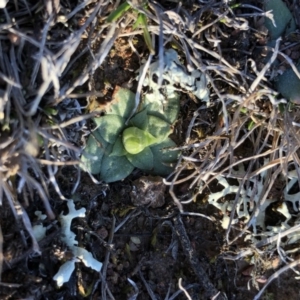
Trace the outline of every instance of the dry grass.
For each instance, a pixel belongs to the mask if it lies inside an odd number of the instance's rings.
[[[16,220],[20,220],[31,237],[33,252],[39,252],[39,246],[33,235],[30,220],[23,206],[30,206],[30,199],[37,193],[42,200],[49,219],[55,219],[49,200],[48,187],[51,182],[61,199],[65,199],[56,180],[56,174],[60,166],[77,164],[80,154],[80,143],[69,132],[87,132],[85,120],[94,114],[85,114],[85,107],[81,107],[77,100],[69,101],[78,95],[76,89],[85,84],[90,88],[86,92],[88,101],[98,94],[93,87],[91,77],[107,57],[117,38],[127,38],[133,52],[142,58],[143,54],[137,52],[132,42],[133,37],[141,34],[142,30],[131,31],[135,15],[127,14],[116,23],[106,24],[105,19],[118,4],[112,5],[107,1],[86,0],[77,6],[67,1],[48,1],[47,5],[34,1],[11,1],[1,12],[0,39],[0,93],[1,97],[0,110],[1,131],[0,150],[0,198],[8,202]],[[200,70],[208,76],[211,90],[211,106],[216,110],[217,120],[210,134],[199,140],[194,141],[193,132],[197,126],[205,123],[199,116],[201,111],[208,109],[204,103],[193,114],[185,136],[185,144],[177,147],[183,151],[176,169],[165,182],[170,188],[170,193],[181,212],[195,197],[182,200],[175,192],[175,186],[188,182],[190,190],[197,190],[200,195],[218,175],[239,180],[241,188],[249,183],[250,179],[259,181],[262,171],[267,173],[260,199],[247,223],[237,231],[235,226],[231,223],[235,216],[235,207],[239,204],[240,194],[236,194],[230,217],[231,221],[225,235],[226,245],[232,245],[249,232],[253,220],[276,184],[277,177],[282,173],[286,178],[291,170],[296,172],[300,187],[299,132],[299,113],[297,107],[289,108],[285,99],[278,99],[278,94],[270,84],[273,74],[273,62],[279,55],[296,70],[292,60],[281,52],[279,39],[267,63],[260,68],[253,59],[247,60],[248,48],[240,50],[228,44],[229,50],[241,52],[242,56],[233,59],[223,46],[231,37],[245,32],[248,36],[244,42],[252,42],[255,33],[266,38],[259,30],[256,20],[267,16],[259,7],[243,5],[245,13],[236,14],[229,6],[218,3],[210,5],[203,3],[186,6],[170,2],[172,9],[167,9],[155,2],[150,2],[147,10],[132,1],[132,6],[139,11],[146,14],[153,41],[158,37],[157,53],[163,67],[163,49],[171,46],[177,49],[189,71]],[[250,254],[254,246],[261,254],[267,246],[281,237],[277,235],[263,239],[236,255],[236,259]],[[85,61],[80,72],[71,72],[79,60]],[[142,92],[142,76],[136,95],[137,106]],[[245,173],[236,175],[235,166],[245,165]],[[280,272],[300,264],[298,259],[282,268]],[[299,224],[290,224],[289,233],[299,229]],[[74,193],[80,181],[80,169],[73,189]],[[56,107],[58,114],[48,113],[51,107]],[[285,259],[294,260],[293,256],[286,254]],[[149,65],[153,56],[148,55]],[[265,165],[261,162],[265,159],[269,162]],[[246,149],[250,149],[251,153],[246,155]],[[3,241],[0,235],[0,250]],[[281,232],[282,238],[287,233]],[[23,204],[19,203],[20,196]]]

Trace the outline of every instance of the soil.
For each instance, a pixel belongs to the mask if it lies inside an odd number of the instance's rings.
[[[115,299],[129,299],[136,293],[128,279],[134,282],[139,291],[138,299],[151,299],[149,289],[157,299],[163,299],[178,292],[178,282],[181,277],[183,286],[189,287],[188,291],[192,299],[207,299],[204,295],[204,291],[192,267],[190,259],[186,256],[179,239],[174,232],[174,217],[178,216],[178,211],[168,193],[165,193],[165,203],[162,207],[154,208],[144,206],[134,207],[130,195],[133,180],[140,174],[132,175],[123,182],[106,185],[95,185],[89,177],[84,173],[77,193],[73,197],[77,209],[83,207],[87,209],[86,218],[77,218],[72,226],[80,244],[85,246],[101,262],[106,262],[106,279],[107,287]],[[20,232],[16,225],[8,207],[4,207],[1,217],[12,221],[5,223],[7,227],[2,228],[5,240],[4,259],[2,282],[8,283],[0,288],[1,299],[55,299],[102,299],[101,291],[103,287],[100,275],[78,263],[70,281],[58,290],[52,279],[62,263],[73,256],[59,239],[59,224],[50,224],[47,236],[40,243],[42,252],[41,256],[32,256],[29,244],[26,248],[22,243]],[[232,262],[222,258],[222,252],[229,249],[224,248],[224,231],[218,223],[200,217],[183,216],[182,220],[193,251],[209,279],[218,290],[225,293],[228,299],[253,299],[258,291],[252,284],[252,277],[253,266],[245,261]],[[299,295],[293,272],[289,271],[273,282],[268,288],[262,299],[297,299]],[[200,200],[187,206],[186,210],[220,218],[220,214],[215,208]],[[57,198],[53,192],[52,200],[56,214],[67,211],[65,203]],[[66,191],[72,184],[73,170],[65,170],[70,182],[62,184]],[[41,208],[38,200],[28,208],[28,215],[33,217],[33,212]],[[257,277],[271,275],[278,266],[274,261],[274,268],[263,274],[257,274]],[[176,299],[186,299],[182,292]],[[113,234],[112,230],[117,228],[122,223],[124,224]],[[263,284],[256,282],[257,287],[261,288]],[[12,233],[12,226],[17,229]],[[289,289],[283,288],[289,285]],[[109,241],[111,235],[113,240]]]

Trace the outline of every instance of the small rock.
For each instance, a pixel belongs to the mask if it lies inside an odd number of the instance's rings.
[[[137,245],[141,244],[141,242],[139,238],[137,237],[133,237],[135,236],[131,237],[130,239],[133,243]]]
[[[154,208],[163,206],[165,202],[164,195],[166,188],[162,178],[158,176],[143,176],[133,182],[132,192],[130,192],[132,203],[136,206],[149,205]]]

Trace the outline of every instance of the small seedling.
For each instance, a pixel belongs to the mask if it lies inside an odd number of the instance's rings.
[[[119,19],[125,15],[127,11],[131,10],[136,16],[136,20],[132,27],[133,30],[138,28],[142,28],[143,32],[143,36],[146,44],[151,54],[155,54],[155,51],[152,45],[152,41],[148,28],[148,24],[146,15],[142,12],[135,9],[131,7],[131,6],[127,1],[122,4],[107,17],[106,22],[109,23],[118,21]],[[147,2],[146,2],[140,7],[147,12],[148,8]]]

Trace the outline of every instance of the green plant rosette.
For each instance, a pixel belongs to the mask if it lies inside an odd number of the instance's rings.
[[[292,68],[291,70],[291,68],[287,70],[281,75],[276,78],[275,85],[277,89],[285,98],[298,105],[300,104],[300,80]],[[297,66],[297,69],[299,73],[300,71],[300,61],[299,59]]]
[[[163,113],[156,111],[156,106],[145,98],[139,111],[133,115],[129,122],[128,120],[135,105],[135,95],[127,89],[121,88],[117,88],[114,94],[112,104],[108,108],[105,116],[100,117],[93,120],[96,126],[95,130],[89,137],[81,159],[83,169],[95,175],[99,175],[100,179],[108,183],[124,179],[132,172],[134,168],[138,168],[150,174],[157,175],[166,176],[172,172],[178,158],[179,151],[171,151],[177,145],[168,137],[172,132],[172,125],[176,120],[179,109],[179,97],[170,101]]]
[[[271,40],[275,40],[284,34],[288,34],[296,30],[296,25],[295,21],[291,12],[286,5],[283,0],[264,0],[265,11],[271,11],[273,16],[273,20],[266,17],[265,20],[265,25],[268,30],[269,35]],[[276,23],[274,25],[273,21]]]
[[[265,11],[271,11],[273,16],[273,21],[269,18],[265,18],[265,25],[268,30],[269,35],[271,39],[267,46],[274,47],[277,39],[282,36],[290,34],[296,31],[296,23],[292,13],[283,0],[264,0],[265,7]],[[291,102],[296,104],[300,104],[300,80],[292,68],[288,68],[284,73],[276,78],[274,82],[277,89],[282,95]],[[268,60],[273,53],[274,52],[270,52],[267,56],[266,60]],[[298,73],[300,70],[300,59],[297,65]],[[278,61],[275,61],[275,65],[279,63]]]

